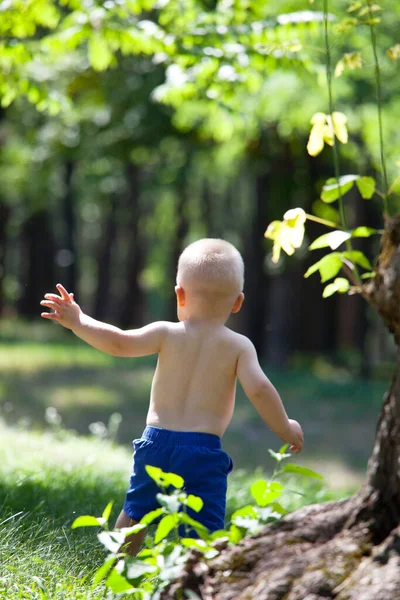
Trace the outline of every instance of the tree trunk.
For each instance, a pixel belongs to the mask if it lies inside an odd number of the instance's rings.
[[[116,213],[117,201],[114,195],[110,201],[110,206],[105,218],[104,233],[100,242],[100,246],[98,258],[97,283],[93,312],[94,318],[101,320],[107,317],[108,301],[110,295],[111,283],[111,266],[112,250],[115,242],[117,229],[116,220]]]
[[[21,235],[21,267],[20,282],[23,293],[19,301],[19,311],[23,317],[37,317],[39,310],[39,304],[44,294],[54,287],[55,255],[55,245],[51,223],[51,218],[47,210],[41,210],[31,215],[23,225]]]
[[[264,355],[264,342],[266,335],[267,300],[266,295],[267,277],[264,266],[266,249],[264,234],[268,220],[268,191],[270,187],[270,174],[265,172],[257,174],[256,181],[255,204],[245,255],[246,268],[244,291],[246,299],[243,308],[246,318],[246,334],[253,342],[260,357]]]
[[[61,277],[64,285],[67,290],[73,290],[76,297],[79,297],[78,285],[78,276],[77,253],[75,235],[76,237],[76,218],[74,204],[73,187],[73,177],[75,166],[74,161],[68,160],[65,165],[65,169],[64,180],[65,190],[62,201],[62,211],[65,230],[64,237],[64,246],[58,256],[59,258],[58,263],[63,269]]]
[[[184,248],[184,242],[189,230],[189,220],[187,212],[188,206],[188,192],[185,175],[183,172],[178,180],[180,180],[177,189],[176,222],[177,222],[176,231],[173,237],[170,263],[171,267],[170,282],[171,280],[171,293],[168,300],[167,315],[169,319],[175,321],[177,317],[176,299],[174,291],[179,257]]]
[[[0,317],[3,311],[5,302],[4,295],[4,285],[6,262],[7,238],[7,229],[10,213],[10,207],[6,204],[4,202],[0,202]]]
[[[139,279],[144,263],[144,255],[139,233],[139,224],[141,215],[139,198],[140,194],[140,187],[139,172],[137,166],[132,163],[128,163],[126,170],[126,174],[128,185],[128,204],[126,208],[126,219],[128,227],[128,249],[126,269],[126,287],[124,296],[122,300],[122,308],[120,314],[119,323],[122,328],[134,327],[143,325],[144,313],[144,296],[140,284]]]
[[[325,599],[346,600],[399,600],[400,596],[400,354],[396,372],[380,413],[375,443],[364,486],[354,497],[342,501],[305,507],[285,517],[278,523],[268,525],[258,534],[243,540],[236,546],[218,548],[221,552],[213,559],[205,562],[197,551],[193,550],[180,575],[161,595],[163,600],[181,597],[184,590],[191,590],[202,600],[321,600]],[[377,310],[394,336],[398,347],[400,340],[400,216],[387,221],[375,278],[363,287],[362,294]]]

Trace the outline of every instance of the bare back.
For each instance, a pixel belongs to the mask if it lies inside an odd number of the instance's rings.
[[[221,324],[203,324],[184,321],[179,323],[168,323],[166,335],[160,351],[157,367],[153,380],[147,424],[172,430],[205,432],[222,436],[232,417],[235,400],[237,360],[242,349],[242,337]]]

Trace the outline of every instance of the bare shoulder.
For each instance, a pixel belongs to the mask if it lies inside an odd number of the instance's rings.
[[[249,351],[255,351],[254,346],[250,339],[244,335],[238,333],[233,331],[228,328],[226,328],[227,335],[229,340],[234,346],[235,350],[237,350],[238,356],[244,352]]]

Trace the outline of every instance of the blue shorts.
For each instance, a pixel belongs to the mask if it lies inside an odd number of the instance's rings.
[[[158,467],[165,472],[177,473],[185,480],[184,489],[187,493],[201,497],[204,503],[203,508],[197,513],[188,508],[188,514],[201,523],[211,532],[223,529],[226,505],[227,477],[234,465],[228,454],[221,449],[221,439],[215,434],[172,431],[147,425],[141,438],[134,441],[133,468],[123,510],[132,520],[139,521],[147,513],[160,507],[155,495],[161,491],[154,481],[150,478],[145,469],[146,464]]]

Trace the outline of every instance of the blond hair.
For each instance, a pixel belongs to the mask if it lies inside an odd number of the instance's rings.
[[[180,256],[178,264],[177,279],[177,285],[188,285],[200,292],[204,292],[221,296],[236,296],[240,294],[243,288],[244,280],[244,267],[243,260],[238,250],[230,243],[221,239],[203,238],[187,246]]]

